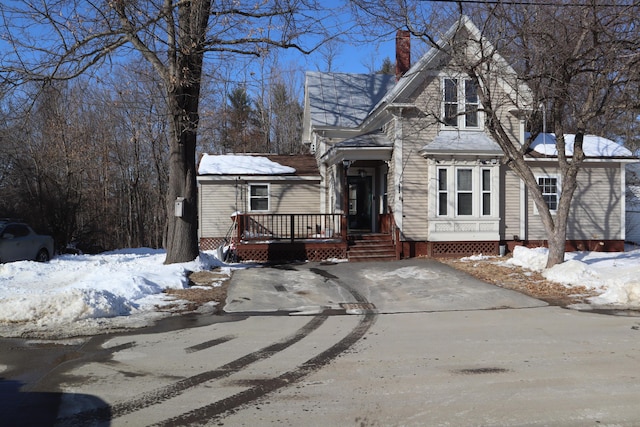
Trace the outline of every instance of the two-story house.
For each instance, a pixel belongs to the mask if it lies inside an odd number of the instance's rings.
[[[290,156],[271,159],[293,168],[271,168],[267,173],[244,169],[223,173],[199,169],[201,244],[221,241],[222,232],[231,224],[240,259],[306,258],[393,259],[420,256],[454,256],[482,253],[491,255],[518,244],[541,245],[547,239],[538,212],[523,181],[503,161],[504,153],[485,128],[485,118],[476,87],[447,54],[448,40],[469,37],[481,38],[479,29],[467,18],[463,18],[445,33],[439,49],[432,48],[412,66],[409,33],[398,31],[396,43],[396,75],[306,72],[302,141],[313,153],[302,161]],[[584,143],[586,159],[578,177],[579,184],[570,214],[567,245],[569,250],[623,250],[625,237],[625,165],[636,160],[627,149],[607,139],[586,135]],[[502,98],[498,114],[511,139],[521,145],[527,137],[524,109],[528,108],[529,91],[502,57],[494,56],[504,73],[494,76],[493,94]],[[552,212],[562,191],[553,134],[542,134],[533,142],[527,158]],[[309,167],[309,160],[315,158],[315,167]],[[228,218],[236,211],[233,222]]]
[[[303,139],[315,154],[321,175],[321,205],[326,212],[341,212],[347,215],[348,234],[387,231],[387,215],[398,231],[396,241],[401,257],[499,253],[499,245],[542,244],[546,238],[540,218],[524,184],[502,160],[503,152],[484,127],[485,122],[476,87],[468,77],[452,64],[446,49],[432,49],[410,67],[409,33],[399,31],[396,43],[396,76],[307,72],[306,77]],[[568,249],[622,250],[625,236],[624,178],[625,164],[633,160],[630,152],[612,141],[586,135],[584,146],[588,157],[579,176],[579,184],[569,222]],[[518,105],[510,101],[531,99],[527,86],[511,84],[518,77],[502,58],[496,57],[508,73],[496,76],[494,91],[503,91],[499,115],[511,138],[520,145],[526,141],[523,101]],[[533,144],[528,158],[551,209],[563,190],[557,168],[557,156],[548,149],[555,146],[552,134],[546,134]],[[449,30],[440,45],[447,46],[447,37],[482,37],[477,27],[466,16]]]

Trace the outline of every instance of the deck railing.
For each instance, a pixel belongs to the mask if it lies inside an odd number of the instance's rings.
[[[343,215],[339,214],[267,214],[246,213],[236,214],[237,226],[237,235],[238,241],[285,241],[292,242],[306,240],[339,240],[343,239]]]

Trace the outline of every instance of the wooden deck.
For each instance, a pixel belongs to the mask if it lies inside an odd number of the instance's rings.
[[[350,259],[354,261],[398,259],[390,216],[386,215],[380,217],[381,233],[369,233],[348,235],[346,231],[346,218],[341,214],[248,214],[235,214],[233,218],[236,226],[228,242],[235,252],[235,259],[240,262],[283,262],[300,260],[318,261]],[[201,240],[201,246],[217,246],[224,242],[223,238]]]

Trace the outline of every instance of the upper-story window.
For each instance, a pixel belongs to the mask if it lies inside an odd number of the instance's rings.
[[[445,78],[443,81],[443,112],[444,122],[446,126],[454,126],[460,128],[477,128],[479,125],[478,115],[479,103],[477,88],[473,81],[469,79],[461,79]]]

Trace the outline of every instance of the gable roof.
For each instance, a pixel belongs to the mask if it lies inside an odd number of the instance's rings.
[[[363,134],[347,139],[335,144],[322,155],[322,159],[332,164],[345,159],[356,160],[390,160],[393,147],[393,143],[383,132],[371,132],[373,133]]]
[[[409,107],[413,105],[403,103],[403,99],[415,90],[424,77],[424,70],[441,68],[441,64],[437,62],[452,40],[463,30],[493,52],[492,45],[468,17],[463,16],[448,29],[437,43],[441,48],[431,47],[396,83],[394,75],[307,72],[305,84],[305,134],[308,138],[309,127],[320,128],[372,130],[377,127],[376,120],[380,113],[390,106],[398,106]],[[494,52],[492,57],[506,73],[498,78],[500,85],[514,98],[522,101],[527,106],[531,96],[528,86],[517,79],[517,74],[504,58]]]
[[[308,154],[300,155],[249,154],[236,154],[216,155],[204,154],[200,159],[198,166],[198,176],[211,175],[228,176],[243,175],[266,176],[319,176],[319,171],[314,156]]]
[[[401,103],[404,95],[410,93],[420,84],[424,71],[430,69],[438,69],[442,66],[437,62],[439,57],[450,46],[452,41],[461,30],[465,31],[481,45],[483,50],[491,52],[491,59],[497,63],[503,71],[498,77],[497,81],[506,92],[512,94],[512,98],[522,102],[522,107],[530,105],[532,101],[532,95],[529,87],[523,82],[519,81],[517,73],[505,59],[495,51],[492,43],[484,37],[479,29],[468,16],[464,15],[451,26],[436,43],[440,48],[432,47],[403,75],[398,82],[377,105],[373,108],[372,113],[389,105],[393,105],[396,101]]]
[[[395,84],[395,76],[380,74],[358,74],[307,72],[305,85],[308,101],[309,115],[308,119],[314,127],[330,127],[353,128],[358,127],[371,111],[373,107],[382,99]]]

